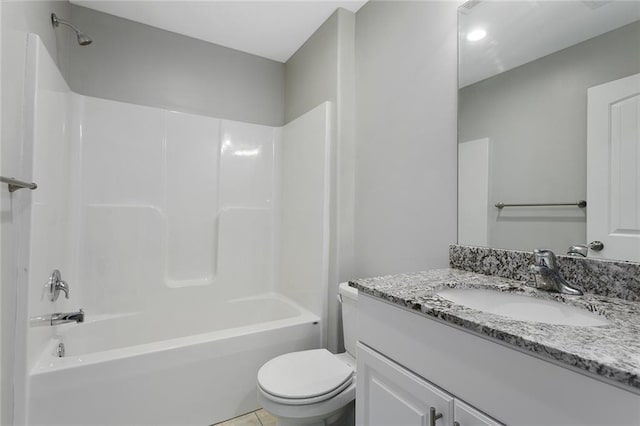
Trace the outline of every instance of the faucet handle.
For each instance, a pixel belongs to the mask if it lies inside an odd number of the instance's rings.
[[[58,290],[59,291],[63,291],[66,299],[69,299],[69,287],[66,281],[60,280],[57,284],[56,286]]]
[[[547,249],[535,249],[533,252],[535,259],[534,265],[538,266],[542,266],[551,269],[556,269],[556,256],[551,250]]]
[[[48,297],[51,302],[58,300],[59,292],[62,291],[65,293],[65,298],[69,300],[69,287],[67,283],[62,280],[60,270],[55,269],[50,276],[48,281],[45,285],[45,287],[48,292]]]
[[[579,257],[587,257],[588,253],[589,247],[585,245],[574,245],[568,248],[567,254],[568,256]]]

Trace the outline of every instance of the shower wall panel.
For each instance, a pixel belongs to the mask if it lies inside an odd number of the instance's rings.
[[[282,128],[282,139],[277,152],[279,177],[279,211],[278,217],[279,255],[278,290],[321,317],[326,319],[327,299],[329,242],[329,168],[331,128],[330,120],[332,103],[325,102]]]
[[[220,227],[218,257],[219,272],[218,277],[221,286],[217,291],[226,298],[236,298],[253,296],[273,290],[273,275],[274,271],[273,248],[273,213],[270,209],[226,208],[220,214]]]
[[[14,193],[14,197],[31,197],[29,254],[27,311],[18,313],[18,333],[20,337],[28,336],[26,366],[31,366],[47,341],[54,334],[51,328],[31,328],[29,334],[23,328],[31,317],[72,309],[75,300],[66,300],[62,292],[55,302],[49,301],[44,286],[54,268],[64,273],[70,271],[72,262],[70,250],[70,230],[72,225],[69,219],[69,188],[71,181],[70,165],[71,149],[69,130],[70,118],[69,114],[70,90],[52,59],[38,37],[30,35],[27,40],[27,71],[25,81],[26,95],[24,109],[25,142],[23,154],[27,163],[32,160],[28,168],[31,175],[22,178],[39,184],[37,190],[30,192],[23,190]],[[77,297],[72,288],[71,296]],[[69,279],[68,275],[63,275],[63,279]]]
[[[223,120],[221,133],[222,137],[220,173],[220,202],[222,208],[251,208],[270,209],[272,205],[274,186],[273,172],[274,148],[274,128],[272,127]]]
[[[179,287],[190,285],[204,285],[212,283],[216,274],[215,270],[218,204],[218,169],[220,120],[212,118],[168,111],[166,115],[166,157],[164,161],[166,168],[163,184],[165,189],[164,210],[166,214],[166,251],[165,274],[168,286]]]
[[[163,270],[161,261],[164,250],[163,226],[165,222],[164,197],[165,118],[163,110],[75,95],[78,99],[76,112],[80,129],[75,149],[80,153],[76,167],[79,171],[80,190],[72,207],[79,212],[77,218],[80,228],[76,243],[78,252],[75,281],[83,288],[85,310],[92,314],[122,312],[143,310],[153,303],[155,292],[162,286]]]
[[[326,299],[329,208],[329,191],[330,103],[325,103],[282,128],[249,124],[72,94],[51,59],[34,36],[28,75],[33,113],[27,125],[33,128],[33,178],[41,185],[33,194],[30,278],[27,317],[84,308],[88,315],[172,309],[199,297],[214,301],[253,296],[275,291],[293,299],[321,317],[324,313]],[[70,299],[59,298],[53,305],[43,295],[43,285],[54,268],[60,269],[71,289]],[[29,336],[41,343],[55,333],[55,328],[33,328]],[[34,341],[33,348],[42,347]],[[29,351],[35,356],[40,350]]]
[[[197,286],[207,287],[196,293],[203,297],[221,298],[242,297],[271,291],[273,280],[272,205],[274,128],[170,111],[101,99],[74,95],[77,99],[80,130],[76,141],[79,158],[81,197],[75,202],[82,230],[77,241],[78,253],[77,280],[86,284],[85,305],[95,313],[109,313],[166,308],[175,299],[180,288]]]

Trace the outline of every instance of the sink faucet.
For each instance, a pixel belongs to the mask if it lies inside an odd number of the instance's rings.
[[[529,267],[534,279],[535,286],[539,289],[573,295],[583,295],[582,291],[571,286],[560,274],[557,268],[555,255],[551,250],[543,249],[537,249],[533,251],[535,259],[535,263]]]
[[[30,318],[30,327],[45,326],[53,326],[61,324],[69,323],[73,322],[80,323],[84,322],[84,310],[80,308],[78,312],[58,313],[54,313],[49,315],[41,316],[34,317]]]

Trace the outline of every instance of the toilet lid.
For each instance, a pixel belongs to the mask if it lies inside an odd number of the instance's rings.
[[[285,354],[272,359],[262,366],[258,373],[258,384],[265,392],[278,397],[288,399],[307,399],[327,394],[350,382],[354,373],[353,368],[338,359],[330,352],[325,349],[319,349]]]

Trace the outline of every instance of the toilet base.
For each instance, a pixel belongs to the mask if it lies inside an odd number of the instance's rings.
[[[271,413],[276,419],[276,426],[355,426],[355,401],[351,401],[350,403],[336,411],[323,418],[292,419],[279,417]]]

